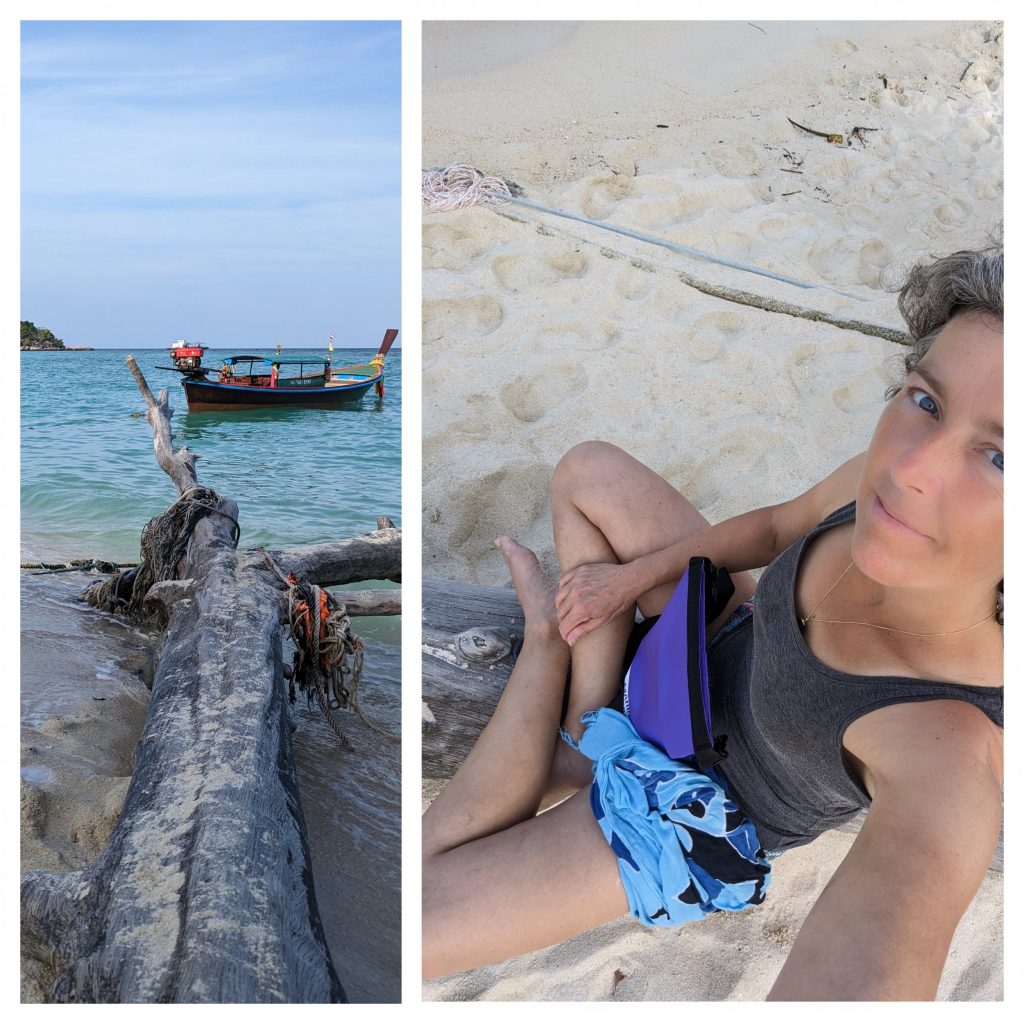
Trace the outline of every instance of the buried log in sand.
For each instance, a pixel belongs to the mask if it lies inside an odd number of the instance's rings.
[[[282,574],[298,569],[307,580],[326,583],[400,578],[401,530],[388,527],[339,544],[276,552],[235,550],[235,503],[197,485],[194,453],[172,447],[167,393],[155,400],[133,366],[147,404],[157,460],[182,496],[199,496],[189,536],[173,565],[175,579],[156,579],[140,594],[133,578],[121,581],[120,593],[137,597],[141,614],[154,614],[167,625],[147,716],[134,756],[134,770],[121,815],[102,854],[82,871],[64,874],[29,871],[22,876],[22,935],[24,952],[52,967],[56,979],[51,998],[66,1002],[341,1002],[346,997],[325,941],[314,889],[306,831],[293,763],[288,691],[282,660],[282,620],[286,615]],[[346,549],[360,553],[351,572],[344,570]]]

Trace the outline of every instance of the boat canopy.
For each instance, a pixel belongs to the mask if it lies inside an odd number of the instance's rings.
[[[304,366],[314,366],[325,368],[330,365],[329,360],[318,358],[294,359],[279,359],[253,355],[238,355],[223,358],[223,364],[232,366],[242,363],[259,364],[267,367]]]

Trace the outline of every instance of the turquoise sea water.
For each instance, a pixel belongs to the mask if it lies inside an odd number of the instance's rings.
[[[336,410],[268,410],[189,414],[178,373],[156,369],[171,362],[165,350],[135,350],[134,355],[153,391],[168,386],[175,414],[171,422],[176,444],[185,444],[202,456],[197,465],[198,480],[239,503],[242,547],[259,545],[284,546],[346,538],[375,529],[377,515],[388,515],[400,526],[401,390],[401,351],[392,349],[385,364],[385,397],[380,403],[371,392],[358,406]],[[125,363],[124,349],[73,353],[21,353],[21,514],[23,559],[44,561],[94,556],[113,561],[135,561],[141,527],[175,498],[173,486],[154,460],[151,430],[143,415],[146,406]],[[366,362],[375,349],[336,350],[335,365]],[[285,350],[285,357],[322,356],[325,350]],[[210,350],[203,362],[216,367],[228,350]],[[254,354],[273,355],[272,350],[254,350]]]

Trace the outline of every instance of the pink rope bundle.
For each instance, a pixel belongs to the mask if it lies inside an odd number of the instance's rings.
[[[424,207],[434,211],[447,211],[469,207],[481,203],[506,203],[511,197],[511,192],[507,184],[501,178],[485,175],[474,167],[464,164],[455,164],[443,169],[423,172],[422,193]]]

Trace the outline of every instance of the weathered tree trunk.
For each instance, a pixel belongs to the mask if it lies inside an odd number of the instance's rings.
[[[513,589],[481,586],[425,577],[423,582],[422,675],[422,710],[423,778],[440,780],[450,778],[465,758],[495,709],[522,644],[524,619]],[[1003,839],[1001,834],[989,869],[1003,871]],[[863,812],[839,829],[858,833],[867,812]]]
[[[287,690],[282,671],[281,620],[285,613],[282,582],[263,551],[236,552],[230,533],[238,508],[222,498],[219,511],[198,521],[175,579],[152,586],[146,599],[164,606],[168,624],[143,732],[134,754],[134,770],[121,815],[104,853],[83,871],[66,874],[27,872],[22,878],[22,932],[24,952],[52,965],[57,975],[53,998],[65,1002],[342,1002],[346,998],[326,945],[315,896],[304,820],[295,778]],[[275,553],[280,571],[298,568],[307,579],[399,579],[401,530],[385,529],[351,541]],[[193,453],[172,447],[166,390],[157,402],[131,362],[147,404],[157,460],[182,494],[196,484]],[[342,569],[348,550],[360,552],[357,572]]]

